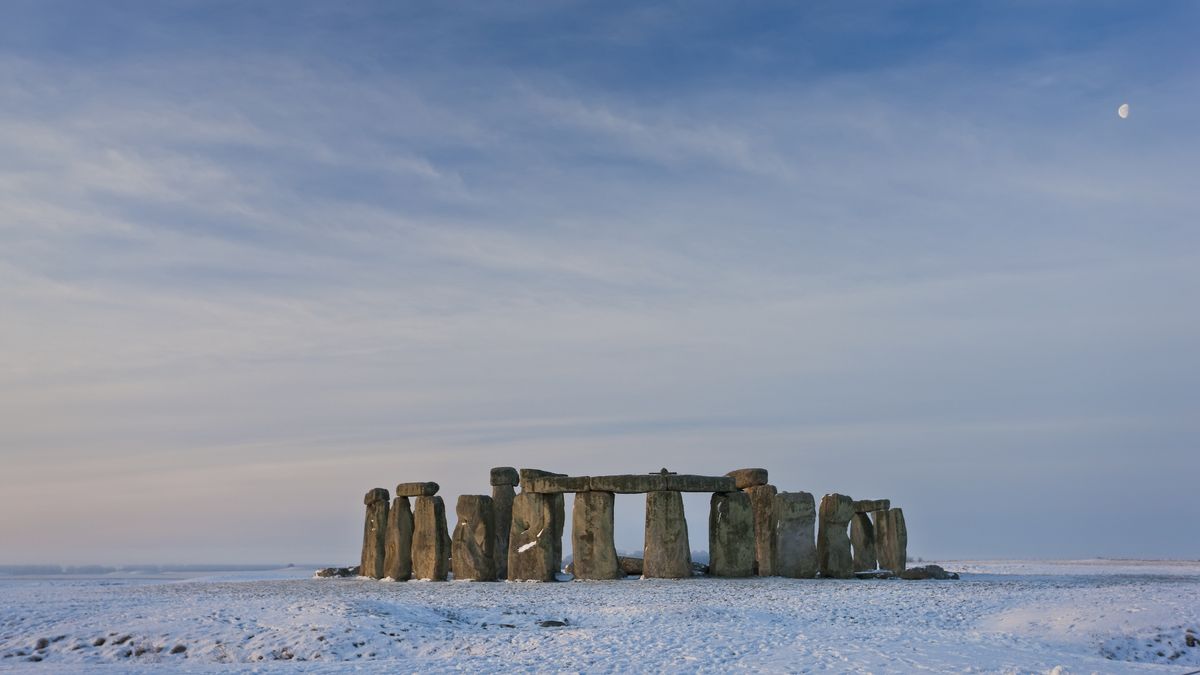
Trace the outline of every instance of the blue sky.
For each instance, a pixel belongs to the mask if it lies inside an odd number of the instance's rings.
[[[532,466],[579,474],[675,470],[702,474],[765,465],[779,488],[889,498],[907,510],[913,555],[955,557],[1200,556],[1193,471],[1200,432],[1200,244],[1196,120],[1200,118],[1200,7],[1192,3],[846,3],[664,4],[571,3],[11,2],[0,22],[0,447],[0,541],[0,562],[352,561],[357,555],[363,491],[408,480],[438,480],[447,498],[486,491],[489,466]],[[618,499],[618,546],[640,548],[641,501]],[[693,548],[705,548],[706,497],[688,499]]]

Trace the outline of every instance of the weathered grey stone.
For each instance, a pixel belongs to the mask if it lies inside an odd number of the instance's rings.
[[[512,467],[493,467],[490,472],[490,482],[492,486],[503,486],[501,485],[514,486],[519,485],[520,479],[518,471]]]
[[[898,508],[894,508],[873,513],[876,538],[876,548],[880,567],[900,575],[906,570],[907,556],[907,531],[902,509]]]
[[[449,547],[444,502],[440,496],[421,496],[416,499],[414,506],[414,527],[412,551],[413,578],[420,580],[445,581],[449,570]]]
[[[383,577],[389,497],[388,490],[381,488],[375,488],[365,493],[364,502],[366,509],[364,525],[364,535],[360,566],[362,576],[378,579]]]
[[[956,580],[960,578],[957,573],[948,572],[939,565],[930,564],[928,565],[907,569],[899,574],[900,578],[906,580],[922,580],[926,579],[947,580]]]
[[[510,534],[508,564],[508,579],[515,581],[553,581],[555,572],[554,546],[552,542],[555,530],[553,496],[546,494],[523,492],[515,496],[512,507],[512,522]]]
[[[383,576],[398,581],[407,581],[412,575],[412,558],[413,518],[409,498],[398,496],[393,501],[388,517],[388,524],[386,531]]]
[[[628,576],[641,576],[644,571],[644,559],[635,557],[623,556],[618,556],[618,563],[622,573]]]
[[[736,487],[739,490],[768,484],[768,470],[761,468],[745,468],[732,471],[725,475],[734,478]]]
[[[503,484],[493,486],[492,495],[494,506],[494,530],[495,542],[493,550],[498,579],[508,579],[507,572],[509,541],[512,518],[512,506],[515,495],[515,491],[513,485]]]
[[[643,575],[648,578],[689,578],[692,573],[688,532],[681,493],[677,491],[656,491],[647,493],[646,504]]]
[[[523,468],[519,470],[519,484],[523,486],[527,485],[528,481],[533,478],[552,476],[563,476],[566,474],[556,473],[539,469]]]
[[[774,575],[795,578],[814,578],[818,570],[814,533],[816,516],[815,500],[810,492],[783,492],[775,495],[772,502],[771,518],[773,525],[773,541],[774,557],[772,570]]]
[[[552,569],[556,573],[562,570],[563,550],[562,545],[565,526],[565,498],[563,494],[559,493],[550,495],[553,519],[553,537],[551,542],[552,550]]]
[[[664,476],[659,474],[636,474],[628,475],[591,476],[589,482],[589,488],[593,491],[602,491],[623,494],[643,493],[664,490],[666,483]]]
[[[850,535],[853,557],[853,571],[860,572],[875,570],[877,565],[874,528],[868,513],[856,512],[852,518],[850,526]]]
[[[431,496],[436,495],[439,489],[439,485],[435,482],[410,482],[397,484],[395,495],[400,496],[412,497]]]
[[[737,490],[735,481],[732,477],[724,476],[710,476],[675,474],[666,474],[665,479],[665,491],[688,492],[733,492]]]
[[[821,575],[828,578],[852,578],[854,573],[850,541],[847,531],[847,527],[854,514],[854,499],[844,495],[834,493],[824,495],[820,505],[817,545],[818,565]]]
[[[750,497],[754,521],[755,545],[755,555],[758,576],[774,576],[774,549],[775,527],[772,519],[773,503],[777,490],[775,486],[768,485],[745,488],[746,494]]]
[[[746,577],[754,574],[755,556],[754,518],[750,496],[743,492],[713,493],[710,503],[709,532],[709,574],[722,577]]]
[[[609,492],[589,491],[577,493],[574,500],[572,537],[573,541],[573,574],[580,579],[600,580],[615,579],[623,576],[619,566],[614,537],[614,494]]]
[[[584,492],[589,490],[589,476],[542,476],[531,478],[523,484],[523,490],[529,492],[544,493]]]
[[[494,553],[495,537],[493,532],[495,516],[493,498],[485,495],[463,495],[458,498],[456,506],[457,523],[452,536],[452,548],[451,561],[455,580],[492,581],[497,579]]]
[[[873,500],[858,500],[854,501],[854,510],[858,513],[866,513],[883,510],[890,508],[890,499],[875,499]]]

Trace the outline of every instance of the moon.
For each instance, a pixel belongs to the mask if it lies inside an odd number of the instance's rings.
[[[1130,111],[1130,107],[1128,103],[1122,103],[1118,108],[1117,112],[1118,116],[1122,119],[1128,118]]]

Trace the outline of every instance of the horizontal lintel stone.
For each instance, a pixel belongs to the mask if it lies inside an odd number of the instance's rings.
[[[886,510],[890,508],[890,499],[876,499],[874,500],[856,500],[853,505],[856,513],[863,513]]]
[[[543,476],[530,478],[524,482],[523,490],[532,493],[586,492],[590,490],[588,476]]]
[[[439,485],[435,482],[411,482],[397,484],[395,496],[400,497],[426,497],[436,495],[439,489]]]

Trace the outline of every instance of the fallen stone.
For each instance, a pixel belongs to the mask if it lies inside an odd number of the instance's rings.
[[[544,493],[583,492],[589,490],[589,476],[543,476],[528,479],[523,485],[523,490],[527,492]]]
[[[895,578],[895,574],[888,570],[870,570],[868,571],[861,571],[853,573],[856,579],[888,579]]]
[[[410,482],[396,485],[395,496],[413,497],[432,496],[436,495],[439,489],[439,485],[435,482]]]
[[[514,487],[509,484],[493,485],[492,494],[494,505],[494,531],[495,540],[493,551],[498,579],[507,579],[508,554],[510,531],[512,519],[512,506],[515,495]]]
[[[706,576],[710,575],[710,565],[693,561],[691,564],[692,576]]]
[[[858,500],[854,501],[853,507],[856,513],[865,513],[883,510],[890,508],[890,499],[876,499],[874,500]]]
[[[805,492],[784,492],[774,495],[772,506],[772,521],[774,525],[774,558],[772,567],[774,575],[792,578],[814,578],[818,572],[817,555],[814,539],[816,509],[813,494]]]
[[[888,569],[899,575],[905,571],[907,563],[907,531],[902,510],[899,507],[873,513],[876,539],[876,549],[880,567],[884,569]]]
[[[449,570],[449,540],[447,529],[444,502],[440,496],[421,496],[416,499],[414,507],[414,529],[412,551],[413,578],[420,580],[445,581]]]
[[[493,498],[485,495],[463,495],[458,498],[456,506],[457,523],[452,538],[452,549],[451,560],[455,580],[492,581],[497,579],[494,551],[495,540],[493,531],[495,516]]]
[[[393,501],[389,514],[385,540],[385,555],[383,571],[383,577],[399,581],[406,581],[412,576],[412,558],[413,518],[409,498],[398,496]]]
[[[490,470],[490,482],[492,486],[516,486],[520,484],[520,477],[518,471],[512,467],[495,467]]]
[[[847,496],[834,493],[825,495],[820,503],[817,545],[818,568],[822,576],[828,578],[851,578],[854,572],[850,541],[847,528],[855,513],[853,499]]]
[[[850,526],[850,536],[853,558],[853,567],[855,572],[875,570],[877,565],[874,528],[868,514],[863,512],[856,512],[852,518]]]
[[[645,493],[664,490],[666,483],[664,476],[657,474],[637,474],[629,475],[591,476],[589,482],[589,490],[627,494]]]
[[[545,620],[537,622],[540,627],[560,627],[569,625],[567,620],[560,621],[555,620]]]
[[[618,556],[618,562],[621,572],[628,576],[641,576],[644,571],[644,559],[642,558],[627,556]]]
[[[516,495],[513,502],[508,561],[508,579],[515,581],[553,581],[556,570],[552,540],[554,532],[554,519],[552,495],[523,492]]]
[[[383,577],[383,571],[385,555],[386,533],[388,518],[388,505],[389,495],[387,489],[375,488],[365,493],[364,503],[366,507],[363,544],[360,565],[363,576],[378,579]]]
[[[734,478],[736,488],[742,490],[747,488],[765,485],[768,483],[768,470],[761,468],[745,468],[732,471],[725,475]]]
[[[899,574],[900,578],[906,580],[922,580],[926,579],[947,580],[955,580],[959,579],[959,574],[947,572],[943,567],[933,564],[923,566],[907,569]]]
[[[677,491],[656,491],[647,493],[646,503],[643,576],[650,578],[686,578],[692,575],[688,532],[681,493]]]
[[[665,490],[679,492],[733,492],[737,490],[735,480],[727,476],[718,476],[720,477],[693,475],[667,474],[665,478]]]
[[[715,576],[726,577],[745,577],[754,574],[755,555],[754,518],[750,496],[743,492],[713,493],[710,501],[709,536],[710,573]]]
[[[615,579],[622,576],[616,552],[614,536],[614,494],[609,492],[589,491],[576,494],[574,501],[572,534],[574,559],[567,572],[580,579],[597,580]]]
[[[759,576],[774,576],[774,571],[774,524],[772,519],[773,503],[777,490],[775,486],[768,485],[750,487],[745,489],[746,494],[750,497],[754,521],[756,573]]]
[[[354,566],[352,567],[337,567],[323,568],[315,571],[314,576],[320,578],[347,578],[360,576],[361,566]],[[103,645],[103,638],[98,638]]]

